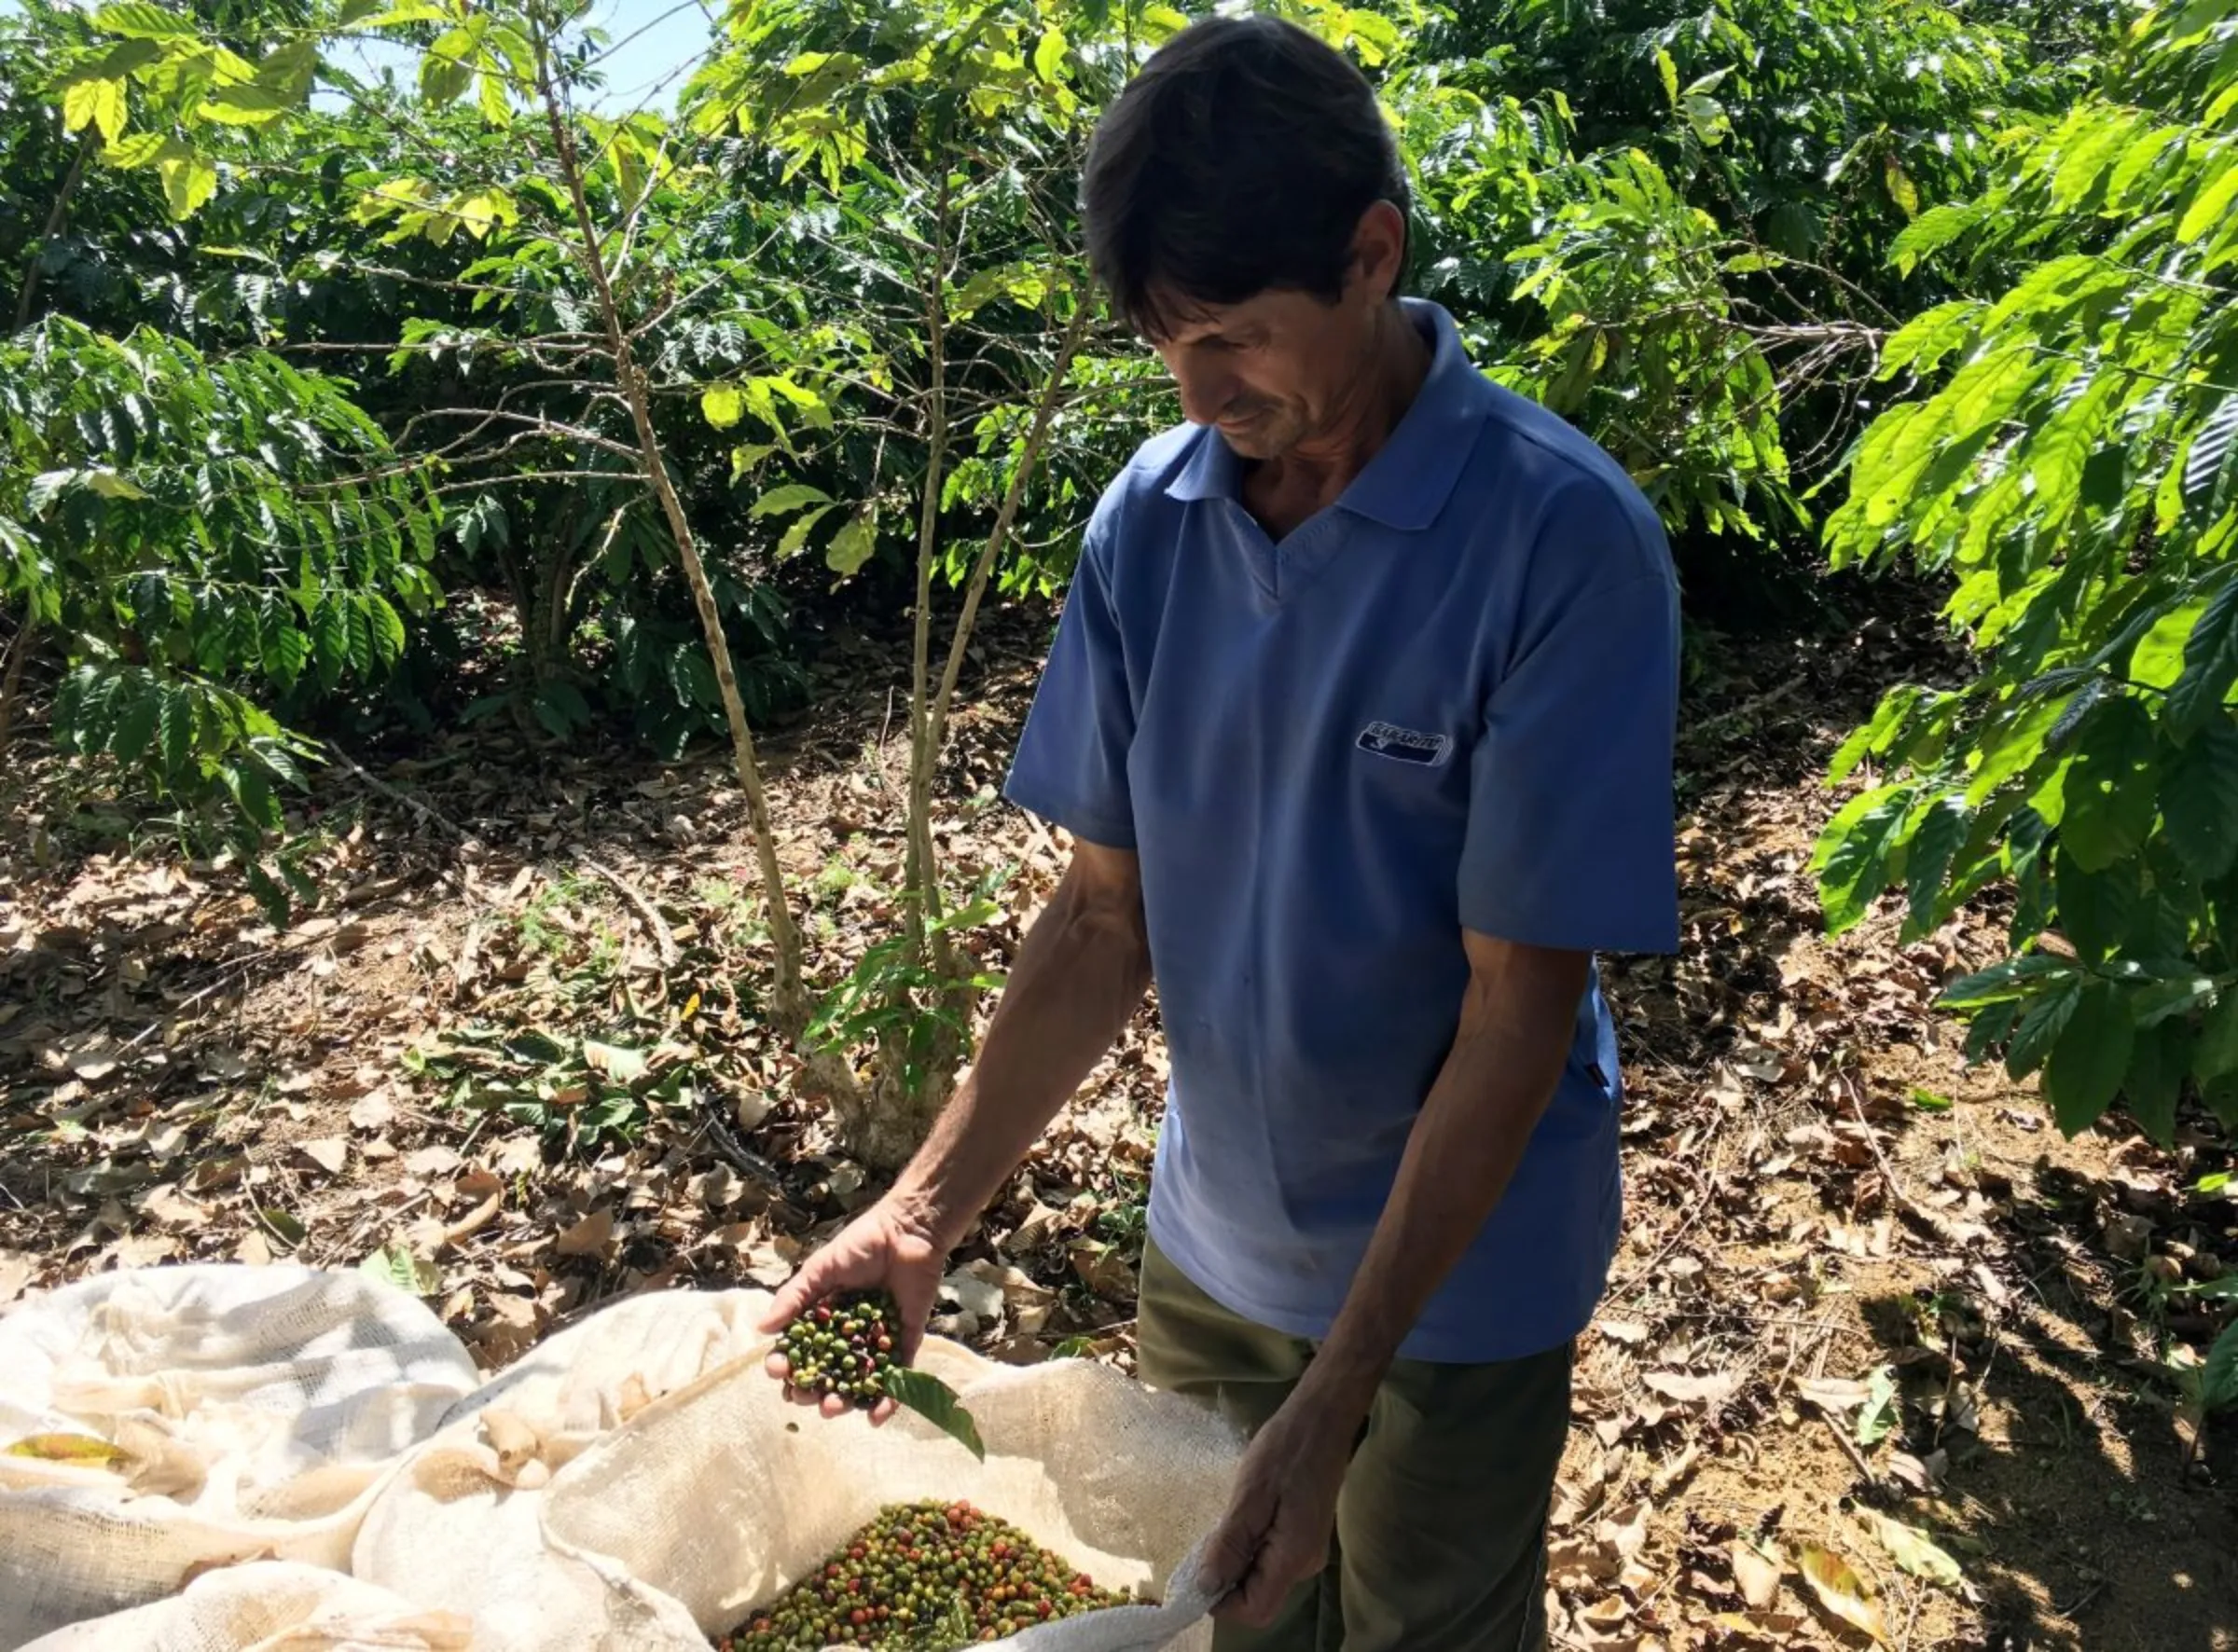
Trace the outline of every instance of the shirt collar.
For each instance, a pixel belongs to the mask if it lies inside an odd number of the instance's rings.
[[[1385,442],[1336,502],[1338,507],[1401,531],[1416,531],[1431,526],[1443,509],[1471,453],[1489,389],[1488,382],[1467,358],[1451,314],[1434,302],[1402,297],[1402,313],[1430,337],[1432,356],[1429,371],[1413,402]],[[1165,489],[1170,497],[1183,502],[1238,496],[1242,464],[1215,427],[1202,427],[1193,434],[1186,460]]]

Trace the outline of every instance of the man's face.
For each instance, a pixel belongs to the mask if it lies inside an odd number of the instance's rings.
[[[1184,415],[1192,423],[1217,426],[1232,448],[1244,459],[1261,461],[1281,458],[1330,430],[1370,368],[1373,336],[1370,309],[1356,282],[1334,306],[1303,292],[1278,290],[1263,293],[1236,305],[1190,309],[1155,348],[1180,390]]]

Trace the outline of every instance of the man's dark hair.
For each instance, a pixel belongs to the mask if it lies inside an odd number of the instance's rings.
[[[1298,289],[1332,304],[1342,295],[1360,216],[1379,200],[1408,213],[1409,192],[1397,145],[1367,80],[1346,57],[1297,25],[1266,17],[1222,17],[1195,22],[1157,50],[1101,117],[1091,145],[1083,178],[1083,213],[1092,271],[1137,329],[1153,339],[1171,333],[1187,305],[1230,305],[1269,289]]]

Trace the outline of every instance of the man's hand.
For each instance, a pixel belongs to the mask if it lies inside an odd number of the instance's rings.
[[[1308,1384],[1302,1384],[1254,1438],[1240,1466],[1228,1511],[1206,1551],[1207,1583],[1225,1592],[1213,1616],[1260,1629],[1271,1624],[1293,1588],[1319,1572],[1327,1563],[1340,1492],[1362,1413],[1357,1406],[1321,1399]]]
[[[916,1358],[939,1287],[947,1248],[936,1240],[932,1223],[906,1199],[891,1194],[869,1208],[812,1256],[776,1296],[759,1328],[766,1333],[778,1331],[822,1301],[846,1290],[884,1288],[892,1296],[900,1320],[896,1362],[906,1365]],[[836,1417],[850,1409],[844,1397],[827,1394],[820,1401],[824,1415]],[[882,1423],[897,1411],[895,1400],[881,1397],[869,1413],[873,1424]],[[767,1365],[770,1374],[781,1382],[790,1378],[789,1364],[781,1354],[772,1353]],[[814,1394],[795,1394],[803,1403],[818,1403]]]

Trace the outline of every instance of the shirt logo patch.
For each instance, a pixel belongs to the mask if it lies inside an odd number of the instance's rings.
[[[1364,728],[1356,739],[1356,749],[1394,760],[1425,766],[1434,766],[1444,762],[1452,749],[1452,738],[1449,735],[1426,733],[1402,728],[1386,722],[1375,722]]]

